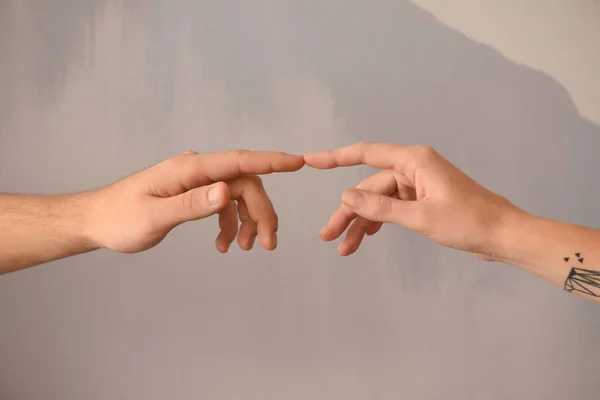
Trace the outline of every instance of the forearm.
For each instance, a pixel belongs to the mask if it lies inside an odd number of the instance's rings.
[[[495,257],[501,261],[517,266],[538,276],[560,288],[582,296],[593,301],[600,302],[600,231],[572,224],[537,217],[524,213],[507,217],[505,224],[495,243]]]
[[[76,195],[54,196],[0,195],[0,274],[5,273],[86,252],[94,249],[86,236],[87,217],[88,213],[85,193]]]

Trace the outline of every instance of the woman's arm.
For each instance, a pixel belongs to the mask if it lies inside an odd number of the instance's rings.
[[[495,259],[524,269],[565,290],[588,298],[595,301],[600,302],[600,231],[576,225],[533,216],[521,212],[517,217],[508,217],[503,229],[497,233],[495,248]]]
[[[341,255],[350,255],[358,249],[364,235],[374,235],[380,228],[382,223],[395,223],[422,234],[439,244],[473,253],[483,260],[505,262],[526,270],[561,288],[600,303],[600,231],[588,228],[533,216],[521,210],[505,198],[488,190],[469,177],[430,147],[372,143],[360,143],[343,148],[305,155],[305,161],[310,166],[321,169],[366,164],[382,170],[363,181],[357,187],[344,192],[341,205],[333,214],[320,236],[327,241],[336,239],[349,229],[338,250]]]

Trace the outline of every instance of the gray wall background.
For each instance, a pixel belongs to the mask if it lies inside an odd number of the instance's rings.
[[[600,128],[580,117],[566,91],[549,76],[510,62],[497,52],[445,26],[408,1],[309,0],[205,1],[5,0],[0,3],[0,192],[62,193],[102,186],[187,149],[205,152],[244,148],[303,152],[346,145],[361,140],[432,145],[475,178],[533,213],[596,227],[600,225],[595,177],[599,166]],[[350,258],[338,257],[334,244],[321,243],[317,234],[338,204],[342,191],[371,173],[366,167],[322,172],[307,169],[292,175],[267,176],[264,180],[281,218],[280,245],[274,254],[258,249],[247,254],[236,248],[223,257],[213,247],[218,227],[215,218],[178,227],[158,248],[136,256],[100,251],[0,277],[0,398],[5,399],[396,399],[592,399],[598,396],[600,309],[509,266],[479,262],[467,254],[440,248],[403,229],[387,226]]]

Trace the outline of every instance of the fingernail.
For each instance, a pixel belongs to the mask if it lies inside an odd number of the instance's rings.
[[[208,200],[210,205],[214,207],[218,205],[220,201],[221,195],[219,192],[218,188],[214,187],[208,190]]]
[[[274,246],[273,245],[274,249],[277,245],[277,234],[275,231],[272,236],[272,242]]]
[[[344,192],[342,198],[342,202],[351,208],[358,209],[363,205],[365,201],[365,197],[363,193],[353,190],[348,190]]]

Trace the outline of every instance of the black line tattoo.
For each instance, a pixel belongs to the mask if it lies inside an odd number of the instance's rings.
[[[575,291],[595,297],[600,297],[600,271],[590,270],[576,267],[572,267],[566,280],[564,285],[564,289],[569,292]],[[583,264],[584,259],[580,253],[574,253],[575,256],[580,264]],[[563,260],[569,263],[570,257],[564,257]]]

